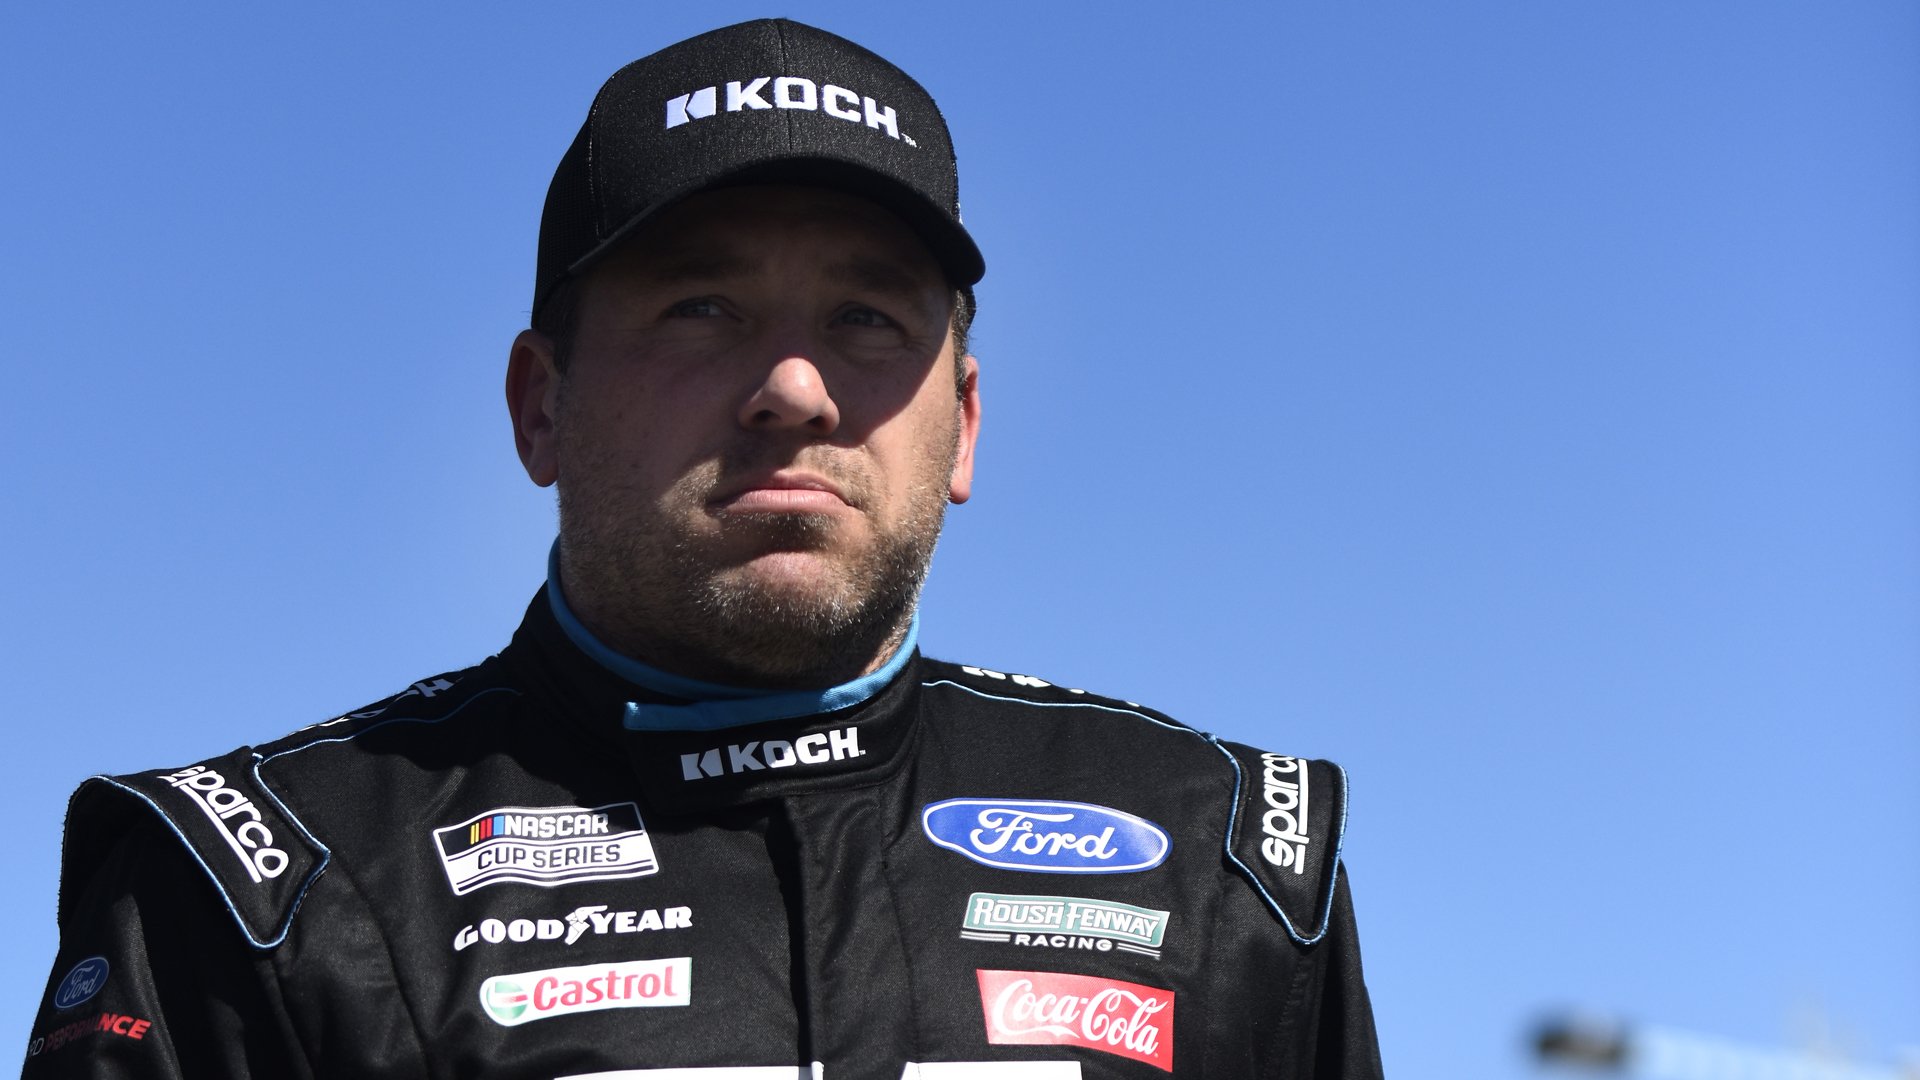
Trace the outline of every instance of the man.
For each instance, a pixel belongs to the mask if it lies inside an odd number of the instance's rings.
[[[1217,741],[1143,707],[917,654],[915,605],[946,507],[969,497],[980,414],[977,364],[963,346],[982,259],[960,222],[953,155],[944,123],[924,89],[879,57],[823,31],[778,19],[720,29],[637,61],[609,79],[556,173],[543,214],[533,322],[512,346],[506,389],[519,453],[532,480],[559,488],[561,524],[546,583],[508,647],[476,668],[426,679],[369,708],[197,765],[88,782],[73,798],[63,859],[60,950],[28,1051],[27,1076],[868,1078],[1377,1076],[1379,1068],[1340,855],[1345,780],[1336,767]]]

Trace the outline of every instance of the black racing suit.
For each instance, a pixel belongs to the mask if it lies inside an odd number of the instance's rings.
[[[72,798],[63,855],[59,953],[27,1047],[26,1077],[670,1077],[674,1067],[724,1067],[701,1080],[823,1076],[828,1080],[1102,1077],[1373,1077],[1381,1072],[1340,851],[1346,792],[1339,768],[1215,740],[1145,708],[1020,676],[926,660],[909,643],[881,674],[822,694],[730,695],[622,662],[589,639],[545,590],[506,650],[474,668],[422,681],[370,708],[194,766],[87,781]]]

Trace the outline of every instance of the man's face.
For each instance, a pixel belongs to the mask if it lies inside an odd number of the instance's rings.
[[[890,212],[854,196],[826,189],[740,186],[695,195],[639,232],[589,275],[580,292],[567,370],[554,372],[550,342],[530,331],[516,344],[508,388],[524,462],[535,481],[560,485],[562,575],[569,602],[587,625],[616,649],[694,677],[775,685],[835,682],[877,667],[905,629],[948,502],[968,497],[979,408],[972,360],[952,355],[950,287],[925,246]],[[955,364],[967,371],[963,393],[955,393]]]

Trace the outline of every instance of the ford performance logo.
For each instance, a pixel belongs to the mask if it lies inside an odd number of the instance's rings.
[[[103,957],[95,956],[79,962],[65,976],[56,990],[53,1000],[55,1008],[61,1010],[71,1009],[93,998],[103,986],[109,972],[109,962]]]
[[[928,805],[923,810],[923,829],[932,842],[988,866],[1010,870],[1049,873],[1120,873],[1148,870],[1164,862],[1172,846],[1168,835],[1154,823],[1128,813],[1093,804],[1045,800],[1001,800],[960,797]]]

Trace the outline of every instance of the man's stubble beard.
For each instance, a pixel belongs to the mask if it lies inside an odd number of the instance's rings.
[[[871,518],[875,534],[866,550],[835,556],[834,542],[845,523],[824,515],[797,513],[708,518],[704,507],[719,478],[749,467],[738,461],[711,462],[681,478],[662,500],[665,508],[639,507],[604,484],[589,484],[592,494],[582,495],[563,480],[560,487],[562,561],[568,598],[601,641],[623,654],[693,678],[751,686],[826,686],[857,676],[879,665],[899,644],[913,615],[944,521],[948,484],[958,446],[958,430],[949,448],[918,468],[900,519],[888,526]],[[774,552],[812,554],[822,565],[804,578],[777,575],[770,581],[751,563]],[[845,469],[820,468],[845,487],[857,506],[871,487]],[[589,451],[583,472],[603,478],[615,475]],[[803,450],[794,462],[814,469],[819,465]],[[720,552],[752,550],[745,562]]]

